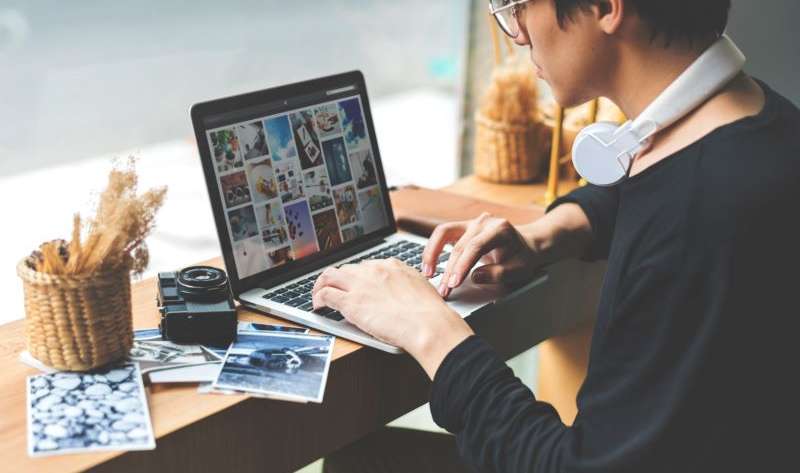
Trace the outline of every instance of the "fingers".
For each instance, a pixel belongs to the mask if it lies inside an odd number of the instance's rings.
[[[472,272],[471,277],[476,284],[502,284],[510,282],[509,280],[513,277],[513,271],[509,268],[499,264],[489,264],[476,269]]]
[[[380,261],[366,261],[356,265],[344,265],[338,268],[328,267],[317,279],[312,290],[312,302],[314,309],[326,306],[342,312],[342,308],[348,296],[354,289],[365,284],[364,278],[373,279],[385,279],[389,271],[404,270],[411,270],[407,265],[394,258]]]
[[[344,311],[346,292],[337,288],[329,286],[325,286],[313,292],[312,301],[313,308],[316,310],[322,307],[328,307],[340,312]]]
[[[474,249],[473,246],[481,244],[473,241],[482,231],[485,224],[490,218],[489,214],[485,213],[469,223],[466,230],[453,247],[444,272],[440,281],[439,292],[444,298],[448,297],[452,289],[460,285],[469,270],[474,263],[468,266],[459,273],[455,271],[457,267],[461,268],[466,264],[462,263],[459,267],[459,261],[465,250],[469,250],[470,254],[477,252],[480,253],[476,259],[489,250],[481,252],[480,248]]]
[[[348,291],[352,283],[352,278],[349,274],[351,269],[346,265],[339,268],[329,267],[322,272],[315,282],[312,294],[323,287],[329,286]]]
[[[512,285],[522,281],[530,279],[532,272],[530,267],[518,262],[500,264],[488,264],[474,270],[471,275],[472,280],[477,284],[497,284]]]
[[[438,258],[446,244],[454,242],[462,236],[466,230],[467,226],[467,222],[453,222],[439,225],[435,228],[428,241],[422,255],[422,274],[429,278],[433,276],[436,267],[438,263]]]
[[[447,282],[448,287],[452,289],[461,285],[466,276],[469,272],[483,256],[495,249],[500,243],[502,236],[491,229],[485,229],[464,245],[463,249],[457,257],[452,265],[452,271]]]

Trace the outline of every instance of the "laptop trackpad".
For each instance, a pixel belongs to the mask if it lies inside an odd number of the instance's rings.
[[[451,293],[447,300],[448,305],[463,317],[467,316],[476,310],[494,301],[502,296],[502,291],[499,286],[487,286],[479,285],[473,282],[471,277],[468,276],[460,287],[454,289]]]

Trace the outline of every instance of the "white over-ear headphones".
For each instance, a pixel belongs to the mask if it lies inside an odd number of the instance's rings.
[[[645,109],[635,120],[626,122],[621,126],[608,122],[598,122],[583,129],[575,139],[572,150],[573,164],[580,175],[590,183],[602,186],[610,186],[618,183],[627,177],[634,157],[649,144],[650,139],[659,131],[668,127],[691,112],[716,93],[741,71],[745,62],[745,56],[727,36],[723,35],[692,64]]]

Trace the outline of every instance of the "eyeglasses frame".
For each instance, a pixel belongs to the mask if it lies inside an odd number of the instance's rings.
[[[489,0],[489,12],[493,15],[501,30],[508,36],[513,39],[519,36],[521,29],[519,24],[518,13],[519,10],[512,10],[512,15],[517,23],[519,29],[518,30],[516,35],[511,35],[503,26],[498,17],[498,14],[506,10],[519,7],[531,1],[532,0],[513,0],[508,4],[496,9],[492,6],[491,0]]]

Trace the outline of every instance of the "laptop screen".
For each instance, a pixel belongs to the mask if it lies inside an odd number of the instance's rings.
[[[358,83],[333,90],[322,90],[265,104],[254,104],[242,110],[211,115],[204,119],[206,136],[232,254],[238,279],[243,279],[288,265],[295,266],[317,255],[329,253],[390,226],[382,172],[376,164],[379,155],[365,109],[365,103]]]

